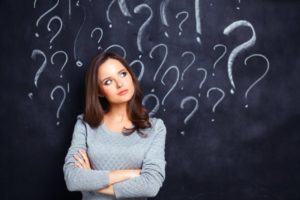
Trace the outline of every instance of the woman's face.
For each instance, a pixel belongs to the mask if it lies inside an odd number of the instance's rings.
[[[100,89],[102,95],[104,95],[111,105],[112,104],[119,104],[126,103],[131,99],[133,95],[135,90],[132,78],[130,74],[126,68],[119,61],[115,59],[110,58],[104,62],[98,69],[98,81]]]

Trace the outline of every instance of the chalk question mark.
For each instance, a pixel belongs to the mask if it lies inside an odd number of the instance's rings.
[[[82,24],[81,24],[79,29],[76,35],[74,42],[73,49],[74,59],[76,60],[76,64],[78,67],[82,67],[83,65],[82,61],[79,60],[77,56],[77,43],[79,36],[80,33],[83,27],[86,20],[86,14],[84,6],[83,9],[82,7],[84,17],[83,20]],[[79,7],[79,0],[77,3]]]
[[[200,0],[195,0],[195,16],[196,28],[196,32],[201,35],[202,34],[201,25],[200,7]],[[201,44],[201,40],[199,36],[196,39],[199,44]]]
[[[123,15],[128,17],[132,17],[129,11],[128,10],[126,3],[126,1],[124,0],[118,0],[118,3],[121,11]],[[110,24],[109,25],[110,28],[112,28],[112,21],[110,17],[110,11],[112,6],[116,1],[117,0],[112,0],[108,7],[106,11],[106,16],[107,20]],[[129,20],[128,23],[130,23]]]
[[[192,66],[195,61],[195,54],[193,52],[189,51],[184,51],[186,52],[182,53],[181,57],[183,57],[187,55],[193,56],[191,57],[192,59],[190,63],[189,63],[183,71],[181,76],[181,80],[184,80],[184,76],[186,71]]]
[[[199,89],[201,89],[203,85],[207,78],[207,70],[204,68],[197,68],[197,71],[200,71],[204,73],[203,79],[201,81],[199,85]],[[198,96],[200,97],[201,95],[199,92]]]
[[[168,48],[166,44],[160,43],[162,44],[158,44],[153,47],[150,52],[149,55],[150,58],[153,59],[153,53],[156,49],[161,48],[165,49],[164,50],[164,54],[163,59],[155,73],[153,79],[153,81],[156,81],[157,76],[162,67],[165,62],[168,55]],[[159,57],[161,57],[161,53],[159,51],[158,54],[159,52]]]
[[[238,10],[240,10],[240,7],[238,6],[235,8]],[[241,2],[241,0],[238,0],[239,5]]]
[[[234,61],[238,54],[239,54],[251,47],[254,46],[254,45],[256,41],[256,34],[254,28],[250,22],[244,20],[240,20],[235,22],[234,22],[228,26],[224,29],[223,34],[228,35],[234,30],[239,27],[245,26],[250,28],[252,32],[252,37],[247,41],[241,44],[235,48],[233,50],[230,54],[229,58],[228,59],[228,76],[233,89],[230,90],[231,94],[234,94],[235,84],[233,80],[232,69],[232,68]]]
[[[146,102],[151,98],[154,98],[156,103],[153,109],[149,112],[149,116],[151,116],[151,117],[155,115],[159,109],[160,105],[159,98],[154,94],[148,94],[145,96],[144,97],[142,101],[142,103],[145,107],[146,106]]]
[[[261,58],[265,60],[267,65],[265,72],[252,84],[249,87],[246,91],[245,93],[245,97],[247,100],[248,94],[253,87],[265,77],[269,70],[270,65],[269,61],[264,55],[260,54],[253,54],[249,56],[244,60],[245,67],[246,65],[247,67],[247,63],[249,59],[257,57]],[[248,106],[249,105],[245,105],[246,109]]]
[[[210,88],[207,92],[207,98],[211,97],[210,96],[210,93],[213,91],[217,91],[221,93],[222,95],[214,105],[212,109],[212,112],[215,113],[216,108],[224,98],[225,97],[225,93],[222,89],[215,87]],[[213,119],[210,121],[214,122],[215,120]]]
[[[116,44],[113,44],[111,45],[104,50],[104,52],[106,52],[111,49],[113,48],[117,48],[122,50],[123,54],[122,58],[123,57],[125,59],[127,55],[125,48],[120,45]]]
[[[183,23],[188,19],[189,15],[190,14],[186,11],[183,11],[176,14],[176,18],[177,20],[180,15],[185,15],[185,16],[181,21],[179,25],[179,27],[180,31],[178,35],[181,36],[182,34],[182,29],[183,31],[182,27]]]
[[[214,52],[217,48],[221,47],[224,48],[224,51],[220,56],[214,63],[213,68],[215,71],[216,66],[219,62],[225,55],[227,52],[227,47],[225,45],[221,44],[218,44],[213,47]],[[212,76],[215,76],[215,74],[213,71]]]
[[[184,109],[184,105],[189,101],[194,101],[195,103],[195,105],[193,109],[189,114],[184,120],[184,124],[188,124],[187,123],[193,116],[198,109],[199,108],[198,99],[193,96],[189,96],[185,97],[181,102],[180,107],[182,109]]]
[[[63,93],[63,97],[61,101],[57,110],[56,115],[57,119],[59,119],[60,111],[64,103],[66,96],[66,92],[63,86],[59,85],[57,85],[51,92],[50,96],[51,100],[54,100],[54,96],[53,98],[54,93],[58,90],[61,90]],[[57,125],[57,127],[60,123],[58,120]]]
[[[149,24],[153,17],[153,12],[150,6],[144,3],[139,5],[134,8],[134,13],[136,13],[136,14],[141,12],[143,8],[148,10],[150,11],[150,15],[149,16],[146,20],[141,26],[139,29],[137,38],[137,42],[138,50],[141,52],[143,52],[141,43],[142,37],[145,31],[145,29]]]
[[[38,27],[40,22],[43,18],[57,7],[59,3],[59,0],[57,0],[56,4],[45,12],[37,19],[36,23],[36,27]],[[34,8],[36,8],[36,0],[34,2]],[[34,34],[36,35],[34,36],[39,37],[39,34],[37,33]]]
[[[135,60],[133,61],[129,64],[131,67],[132,69],[133,65],[136,65],[134,64],[139,63],[141,67],[141,68],[140,72],[138,76],[138,79],[140,82],[144,74],[144,69],[145,71],[144,67],[145,69],[143,62],[139,60]]]
[[[175,70],[176,74],[176,79],[172,86],[163,98],[162,101],[162,105],[164,105],[165,100],[170,94],[174,89],[176,86],[179,80],[180,73],[178,67],[176,66],[170,66],[165,72],[162,77],[161,82],[164,86],[165,84],[164,79],[167,74],[168,74],[170,70]]]
[[[47,64],[47,58],[44,52],[38,49],[34,49],[32,52],[31,57],[32,59],[36,60],[37,55],[41,55],[42,56],[44,60],[42,64],[38,70],[35,75],[34,82],[34,83],[37,89],[38,87],[38,81],[41,74],[44,70]]]
[[[94,36],[94,32],[99,31],[100,33],[99,40],[98,38],[97,44],[99,44],[102,39],[103,35],[103,31],[102,28],[98,27],[97,27],[93,29],[90,36],[92,39]],[[101,46],[98,46],[98,50],[101,49]]]
[[[51,57],[51,64],[54,64],[54,58],[57,54],[61,54],[64,55],[65,59],[65,60],[60,70],[62,72],[64,68],[68,61],[68,56],[66,52],[61,50],[62,51],[56,51]],[[60,78],[63,78],[63,76],[61,73]]]
[[[63,23],[61,18],[57,16],[53,16],[49,21],[47,25],[48,32],[49,31],[51,31],[50,24],[51,24],[53,20],[58,20],[60,24],[60,26],[58,30],[50,40],[50,47],[48,48],[52,49],[52,45],[51,44],[53,41],[58,35],[61,31],[62,29]]]
[[[166,10],[167,4],[168,4],[170,0],[165,0],[161,2],[160,7],[160,17],[163,25],[167,26],[167,27],[169,26],[166,15]],[[165,31],[165,33],[164,33],[166,37],[169,37],[168,33]]]

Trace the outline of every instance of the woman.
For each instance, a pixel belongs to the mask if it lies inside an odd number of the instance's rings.
[[[165,166],[166,164],[164,151],[165,147],[166,129],[162,120],[157,118],[149,118],[148,114],[142,103],[142,93],[137,79],[129,66],[123,58],[113,53],[103,53],[94,58],[86,75],[85,109],[84,114],[78,115],[74,130],[71,145],[65,158],[65,162],[63,168],[66,184],[69,191],[81,191],[84,200],[103,200],[124,198],[135,199],[145,199],[156,196],[165,178]]]

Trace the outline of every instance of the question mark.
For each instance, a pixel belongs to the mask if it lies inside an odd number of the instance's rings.
[[[195,15],[196,27],[196,31],[198,34],[202,34],[201,25],[200,9],[200,0],[195,0]],[[199,44],[201,44],[201,40],[200,37],[197,37],[196,39]]]
[[[238,10],[240,10],[240,7],[238,6],[235,8]],[[241,0],[238,0],[239,5],[241,2]]]
[[[160,103],[158,97],[154,94],[149,94],[145,96],[144,97],[142,101],[142,103],[145,107],[146,106],[146,102],[151,98],[154,98],[156,102],[156,104],[153,109],[149,112],[149,116],[151,116],[151,117],[155,115],[159,109]]]
[[[166,15],[166,10],[167,4],[168,4],[170,0],[165,0],[161,2],[160,7],[160,17],[163,25],[167,26],[167,27],[169,26]],[[166,37],[169,37],[168,33],[165,31],[164,34]]]
[[[64,88],[60,85],[57,85],[51,92],[50,96],[51,100],[54,100],[54,97],[53,96],[55,91],[60,89],[63,93],[63,97],[61,102],[60,103],[59,107],[58,107],[56,115],[57,119],[59,119],[60,111],[62,106],[63,106],[66,96],[66,92]],[[57,125],[58,126],[60,124],[58,120]]]
[[[182,24],[186,21],[189,16],[189,13],[187,11],[183,11],[176,14],[176,18],[177,20],[179,16],[183,14],[185,14],[185,16],[181,22],[180,22],[179,26],[180,32],[179,31],[179,36],[181,36],[182,32]]]
[[[163,47],[164,51],[165,49],[163,59],[157,70],[154,75],[153,80],[154,81],[156,81],[156,76],[157,78],[158,73],[161,69],[166,60],[166,59],[168,55],[168,48],[166,44],[160,43],[162,44],[158,44],[153,47],[150,52],[149,55],[150,58],[153,59],[153,52],[157,49],[161,47]],[[162,55],[160,53],[159,51],[159,55]],[[158,56],[160,57],[162,56]]]
[[[107,9],[106,14],[107,21],[110,23],[109,27],[112,28],[112,23],[111,25],[112,22],[110,18],[110,10],[112,6],[116,1],[117,0],[112,0]]]
[[[51,38],[50,43],[50,45],[53,41],[58,35],[61,31],[63,24],[63,23],[61,18],[57,16],[53,16],[49,21],[47,25],[48,32],[49,31],[51,31],[50,24],[51,24],[53,20],[58,20],[60,24],[60,26],[58,30],[55,35]],[[49,48],[52,49],[52,45],[51,44]]]
[[[143,52],[141,42],[142,36],[145,30],[146,26],[148,26],[153,17],[153,12],[150,6],[144,3],[139,5],[134,8],[134,13],[140,13],[143,8],[148,9],[150,12],[150,14],[146,21],[143,23],[139,29],[137,38],[137,42],[138,50],[141,52]]]
[[[116,44],[112,44],[114,45],[111,45],[104,50],[104,52],[106,52],[110,49],[116,47],[122,50],[123,52],[123,56],[121,56],[125,59],[127,54],[125,48],[120,45]]]
[[[138,60],[136,60],[132,61],[129,65],[132,67],[135,63],[139,63],[141,67],[141,69],[140,73],[138,77],[138,79],[140,82],[142,78],[144,73],[144,65],[142,61]]]
[[[162,105],[164,105],[165,100],[170,94],[174,89],[176,86],[179,80],[180,73],[178,67],[176,66],[170,66],[165,72],[163,76],[162,77],[161,82],[164,86],[165,84],[164,79],[166,75],[169,71],[173,69],[174,70],[176,71],[177,77],[176,75],[176,80],[168,92],[167,92],[162,101]]]
[[[76,64],[78,67],[82,67],[83,65],[82,61],[78,60],[77,55],[77,43],[79,36],[80,33],[83,27],[86,20],[86,15],[85,8],[83,7],[79,7],[82,8],[84,17],[82,24],[81,24],[79,29],[76,35],[74,43],[73,51],[74,57],[76,61]],[[79,0],[76,5],[79,6]]]
[[[38,49],[34,49],[32,52],[31,57],[32,59],[36,60],[36,58],[38,54],[42,56],[44,60],[42,64],[38,70],[35,75],[34,82],[34,83],[37,89],[38,87],[38,81],[41,74],[44,70],[47,64],[47,58],[44,52]]]
[[[118,3],[121,11],[123,15],[128,17],[132,17],[128,10],[125,0],[118,0]]]
[[[224,51],[221,55],[215,62],[213,66],[214,71],[215,70],[217,63],[224,57],[227,52],[227,47],[225,45],[221,44],[218,44],[213,47],[214,52],[218,47],[223,47],[224,49]],[[213,71],[212,76],[216,76],[215,75]]]
[[[184,124],[188,124],[186,123],[192,118],[194,114],[198,109],[199,107],[197,98],[196,98],[193,96],[189,96],[185,97],[181,102],[180,107],[182,109],[184,109],[184,105],[185,105],[187,101],[193,101],[195,102],[195,106],[194,107],[190,114],[184,119]]]
[[[61,50],[62,51],[56,51],[51,57],[51,64],[54,64],[54,58],[57,54],[61,54],[65,56],[65,60],[60,70],[62,72],[64,68],[68,61],[68,56],[66,52]],[[63,76],[61,73],[60,78],[63,78]]]
[[[254,83],[250,85],[250,87],[246,90],[245,97],[247,99],[249,91],[259,82],[265,77],[269,70],[270,65],[269,61],[264,55],[260,54],[253,54],[249,56],[244,60],[245,67],[247,64],[248,60],[255,57],[259,57],[265,60],[267,64],[267,67],[265,71]],[[249,105],[244,106],[247,108],[248,106]]]
[[[56,4],[48,10],[41,15],[37,20],[36,23],[36,27],[38,27],[40,22],[44,17],[58,6],[59,2],[59,0],[57,0]],[[36,8],[36,0],[34,2],[34,8]],[[37,33],[34,34],[36,35],[34,36],[39,37],[39,34]]]
[[[184,75],[187,70],[192,66],[195,61],[195,54],[194,53],[190,51],[185,51],[187,52],[182,53],[181,57],[184,57],[186,55],[191,55],[192,56],[192,60],[183,71],[181,76],[181,80],[183,80]]]
[[[203,85],[207,78],[207,70],[203,68],[197,68],[197,71],[202,71],[204,74],[203,78],[200,83],[199,85],[199,89],[201,89]],[[200,93],[198,95],[200,98]]]
[[[99,31],[100,32],[100,36],[97,42],[98,45],[102,39],[103,35],[103,30],[99,27],[97,27],[93,29],[91,33],[91,36],[89,37],[93,38],[93,35],[95,31]],[[101,46],[98,46],[98,50],[101,49]]]
[[[209,98],[210,92],[213,91],[219,91],[222,95],[214,105],[212,109],[212,112],[216,113],[215,112],[216,107],[220,104],[219,103],[224,99],[225,95],[225,93],[222,89],[215,87],[210,88],[207,92],[207,98]],[[214,122],[215,120],[213,119],[210,121]]]
[[[250,22],[244,20],[240,20],[235,22],[234,22],[228,26],[224,29],[223,34],[228,35],[234,30],[239,27],[244,26],[248,27],[251,29],[252,33],[252,37],[247,41],[241,44],[235,48],[233,50],[230,54],[229,58],[228,59],[228,76],[233,89],[230,90],[231,94],[234,94],[235,84],[233,80],[232,71],[232,69],[233,63],[238,54],[239,54],[251,47],[255,44],[256,40],[256,34],[254,28]]]

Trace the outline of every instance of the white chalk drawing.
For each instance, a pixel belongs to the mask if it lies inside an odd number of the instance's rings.
[[[106,16],[107,20],[110,24],[109,27],[112,28],[112,21],[110,17],[110,11],[112,6],[116,1],[117,0],[112,0],[108,7],[106,11]]]
[[[234,61],[238,54],[239,54],[251,47],[254,46],[254,45],[256,41],[256,34],[254,28],[250,22],[243,20],[238,20],[240,21],[236,21],[231,24],[224,29],[223,34],[228,35],[234,30],[239,27],[245,26],[250,28],[252,32],[252,37],[247,41],[239,45],[235,48],[232,51],[229,56],[228,61],[228,77],[233,88],[230,92],[233,94],[236,87],[233,79],[232,70],[233,65]]]
[[[162,100],[162,104],[163,106],[166,99],[175,88],[179,80],[180,73],[178,67],[176,66],[170,66],[165,72],[162,77],[161,82],[164,86],[165,84],[164,79],[167,74],[168,74],[170,70],[175,70],[176,74],[176,78],[174,83],[167,93],[165,95]]]
[[[182,34],[182,30],[183,32],[182,26],[184,22],[188,19],[189,15],[190,14],[186,11],[182,11],[178,13],[177,13],[175,17],[177,18],[175,19],[178,19],[180,15],[185,15],[179,24],[180,33],[179,31],[178,35],[181,36]]]
[[[163,25],[168,26],[169,26],[166,15],[166,10],[167,4],[168,4],[170,0],[165,0],[161,2],[160,7],[160,17]]]
[[[127,55],[127,53],[124,47],[120,45],[116,44],[113,44],[111,45],[104,50],[106,52],[113,48],[117,48],[122,50],[123,54],[122,58],[123,57],[125,59]]]
[[[75,38],[73,50],[74,58],[76,62],[76,64],[78,67],[82,67],[83,65],[82,61],[78,59],[77,52],[77,43],[79,36],[80,33],[83,27],[86,20],[86,13],[85,8],[82,8],[84,17],[83,16],[83,21],[80,26]]]
[[[149,10],[150,12],[150,14],[146,20],[141,26],[139,29],[137,38],[137,42],[138,50],[141,52],[143,52],[142,45],[142,37],[144,33],[146,28],[149,24],[153,17],[153,13],[152,8],[148,5],[144,3],[139,5],[134,8],[134,13],[140,13],[143,8]]]
[[[146,106],[146,102],[151,98],[154,98],[156,102],[155,106],[154,107],[149,113],[149,114],[151,117],[155,115],[159,109],[160,105],[160,102],[158,97],[154,94],[148,94],[144,96],[142,102],[143,105]]]
[[[204,73],[204,75],[199,85],[199,89],[201,89],[203,85],[207,78],[207,70],[204,68],[197,68],[197,71],[200,71]]]
[[[224,98],[226,96],[224,91],[222,89],[215,87],[210,88],[207,92],[207,98],[211,97],[210,96],[210,94],[213,90],[214,91],[220,92],[222,96],[217,100],[212,109],[212,112],[215,113],[216,108],[221,102]],[[214,119],[210,120],[213,122],[216,120]]]
[[[134,64],[135,65],[137,63],[139,63],[141,67],[141,68],[140,72],[138,76],[138,79],[140,82],[144,74],[145,68],[143,62],[139,60],[135,60],[133,61],[129,64],[132,68]]]
[[[51,24],[53,20],[58,20],[59,24],[60,24],[59,28],[55,34],[54,34],[50,40],[50,47],[49,47],[51,50],[52,46],[53,45],[51,45],[54,39],[58,36],[62,29],[63,24],[62,19],[58,16],[53,16],[49,21],[47,25],[47,29],[48,31],[52,31],[50,27],[50,23]]]
[[[68,61],[68,56],[66,52],[61,50],[60,51],[56,51],[51,57],[51,64],[54,64],[54,57],[59,54],[60,54],[64,55],[65,59],[65,60],[60,69],[61,72],[62,72]],[[63,76],[61,73],[60,77],[61,78],[63,78]]]
[[[180,107],[182,109],[184,109],[184,105],[189,101],[194,101],[195,103],[195,105],[193,109],[189,114],[184,120],[184,124],[188,124],[187,123],[193,116],[198,109],[199,107],[198,99],[193,96],[189,96],[185,97],[181,102]]]
[[[220,109],[216,109],[226,97],[224,90],[218,87],[214,87],[218,80],[223,74],[215,76],[216,67],[220,68],[221,62],[228,54],[227,63],[227,74],[230,84],[230,93],[234,94],[238,84],[234,82],[233,70],[236,58],[256,44],[256,35],[255,30],[251,23],[245,20],[237,20],[224,28],[222,35],[234,37],[234,31],[240,27],[245,27],[251,31],[250,38],[233,48],[228,55],[229,44],[224,41],[220,44],[217,40],[216,45],[207,47],[207,42],[202,43],[204,40],[201,20],[203,11],[200,0],[192,0],[192,6],[180,7],[174,2],[167,0],[159,1],[159,8],[154,6],[152,2],[148,4],[143,1],[139,4],[133,5],[132,1],[120,0],[111,0],[105,8],[97,1],[93,1],[92,6],[86,6],[78,0],[74,1],[68,0],[64,5],[56,0],[34,20],[33,25],[36,40],[43,46],[43,41],[47,46],[49,43],[49,49],[33,48],[31,57],[38,66],[34,79],[34,87],[41,90],[39,82],[41,76],[48,64],[47,57],[51,62],[51,64],[60,69],[59,81],[64,81],[66,89],[61,85],[55,86],[49,95],[52,101],[59,89],[62,94],[56,114],[58,120],[57,125],[59,125],[60,112],[65,102],[66,95],[70,93],[71,81],[63,79],[63,72],[70,61],[75,61],[76,66],[83,67],[83,58],[79,54],[84,40],[97,42],[97,51],[114,51],[126,59],[127,55],[127,50],[138,58],[130,62],[130,67],[134,69],[139,81],[153,75],[154,84],[150,86],[151,93],[144,96],[142,103],[148,106],[152,103],[149,114],[153,117],[163,105],[162,112],[167,112],[168,106],[175,102],[180,104],[179,110],[187,109],[187,105],[194,104],[193,110],[184,118],[183,125],[188,125],[190,119],[196,115],[199,108],[200,100],[213,99],[211,112],[215,113]],[[267,74],[270,68],[270,63],[267,57],[262,54],[253,53],[244,60],[244,65],[249,67],[250,63],[258,58],[265,61],[266,68],[252,83],[243,94],[246,102],[250,93]],[[203,44],[203,48],[212,49],[216,55],[212,61],[213,65],[211,71],[213,77],[209,81],[209,87],[205,95],[203,87],[208,78],[208,69],[202,67],[192,68],[192,66],[204,66],[208,64],[201,56],[202,50],[198,44]],[[72,39],[72,47],[62,51],[58,41],[65,30],[70,30],[71,27],[75,35]],[[128,35],[137,42],[128,46],[117,37],[110,38],[110,34],[115,35],[115,31],[122,30],[122,26],[126,26],[126,31],[131,31]],[[108,22],[109,27],[100,27],[103,23],[99,23],[97,18],[87,18],[87,14],[94,13],[95,3],[104,15],[104,22]],[[38,28],[45,25],[45,20],[49,34],[44,38],[39,38]],[[175,92],[176,88],[193,84],[197,84],[195,90]],[[39,12],[41,1],[33,0],[33,7],[35,12]],[[119,20],[121,15],[128,23],[118,23],[119,26],[112,26],[112,21]],[[152,31],[158,24],[156,37],[149,37],[148,29]],[[115,9],[121,9],[117,20],[113,14]],[[184,64],[179,71],[178,63],[184,60]],[[236,9],[240,10],[241,0],[238,0]],[[176,95],[176,99],[182,99],[181,102],[173,101],[172,97]],[[104,33],[109,39],[104,46]],[[32,100],[34,96],[31,91],[27,96]],[[193,32],[195,33],[193,38],[186,38]],[[194,78],[189,73],[195,73],[198,78]],[[208,3],[209,9],[215,3]],[[70,23],[77,26],[74,31],[74,25],[69,27]],[[185,135],[185,131],[181,131],[181,135]],[[189,18],[194,13],[194,19]],[[152,48],[148,51],[149,43]],[[202,91],[204,98],[200,98]],[[61,8],[65,9],[62,15]],[[160,89],[158,94],[153,93]],[[144,54],[148,54],[149,58],[144,56]],[[158,75],[161,82],[157,81]],[[155,14],[159,14],[157,20]],[[148,67],[151,73],[147,73]],[[131,47],[136,45],[137,49]],[[54,50],[53,46],[59,48]],[[180,78],[180,85],[178,84]]]
[[[124,16],[131,17],[130,11],[129,13],[126,3],[126,1],[125,0],[118,0],[118,3],[121,11]]]
[[[57,87],[56,85],[52,91],[51,90],[50,96],[51,100],[54,100],[54,95],[53,97],[54,93],[58,90],[61,90],[63,94],[63,96],[57,110],[56,115],[57,119],[59,119],[60,115],[60,111],[65,101],[66,97],[66,92],[63,86],[59,85],[57,85]],[[58,120],[57,125],[57,127],[60,123]]]
[[[246,91],[245,93],[245,97],[247,100],[248,94],[253,87],[265,77],[269,70],[270,66],[269,59],[268,61],[267,57],[261,54],[253,54],[249,56],[244,60],[245,67],[246,65],[247,67],[247,63],[249,59],[255,58],[258,57],[256,58],[261,58],[265,60],[266,64],[266,69],[262,75],[253,83],[252,83]],[[248,107],[248,105],[245,106]]]
[[[196,27],[196,31],[198,34],[202,34],[201,23],[200,7],[200,0],[195,0],[195,15]],[[196,38],[198,43],[201,44],[201,40],[199,36]]]
[[[225,55],[227,52],[227,47],[225,45],[221,44],[218,44],[214,46],[213,49],[215,52],[217,48],[221,47],[225,50],[223,52],[214,63],[213,68],[215,71],[216,66],[219,62]],[[214,72],[213,71],[212,76],[215,76]]]
[[[42,72],[43,72],[47,64],[47,58],[44,52],[38,49],[34,49],[32,52],[31,57],[32,59],[36,60],[37,55],[41,55],[43,58],[43,62],[41,66],[39,68],[35,75],[34,81],[34,85],[38,88],[38,81]]]
[[[165,62],[168,55],[168,48],[166,44],[160,43],[162,44],[158,44],[153,47],[150,52],[149,55],[150,58],[153,59],[153,52],[157,49],[162,47],[165,50],[164,53],[163,59],[155,73],[153,79],[153,81],[156,81],[157,76],[162,67]],[[160,56],[160,52],[158,52],[159,54]]]
[[[183,71],[181,77],[182,82],[184,79],[184,75],[187,70],[192,66],[195,61],[195,54],[193,52],[189,51],[184,51],[186,52],[182,53],[181,57],[183,57],[187,55],[191,55],[192,56],[192,60],[191,61]]]
[[[99,31],[100,32],[99,37],[98,41],[97,39],[97,44],[99,44],[102,39],[103,35],[103,30],[101,29],[103,28],[97,27],[93,29],[90,36],[92,39],[94,37],[94,33],[97,31]],[[98,50],[101,49],[101,46],[98,46]]]

